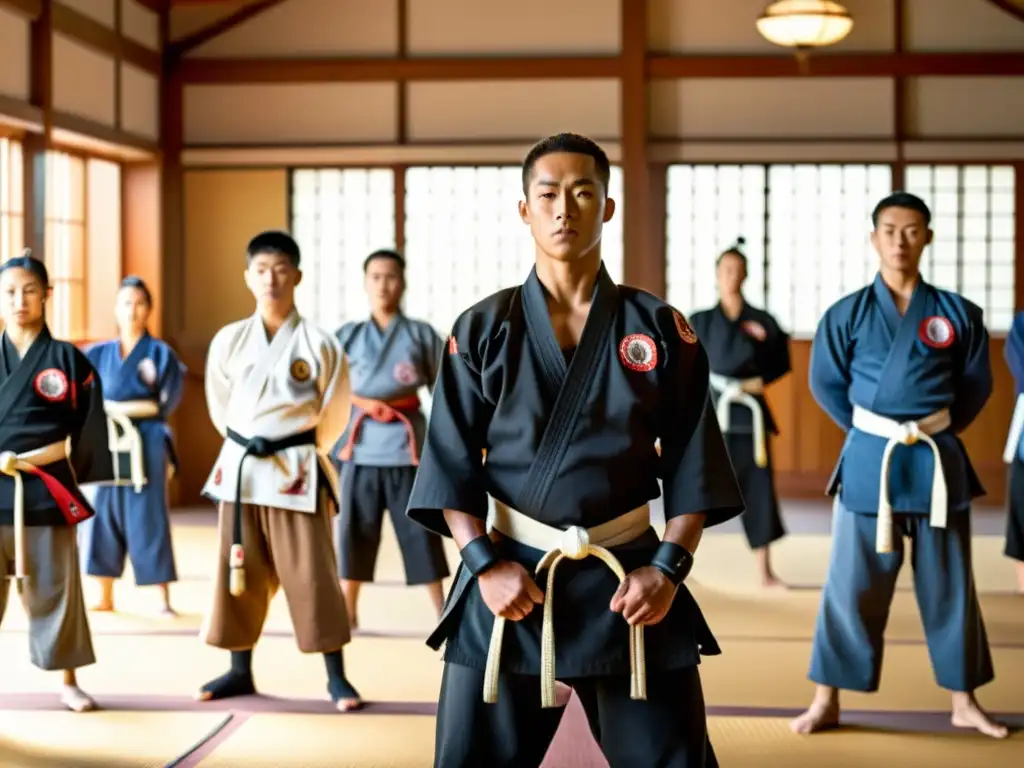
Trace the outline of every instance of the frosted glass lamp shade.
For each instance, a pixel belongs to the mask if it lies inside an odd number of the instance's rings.
[[[756,23],[759,33],[770,42],[780,46],[803,49],[830,46],[847,37],[853,26],[853,19],[842,4],[828,0],[779,0],[768,6]]]

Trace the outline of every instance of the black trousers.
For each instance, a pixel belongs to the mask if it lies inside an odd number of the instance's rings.
[[[417,469],[412,466],[384,467],[357,465],[348,461],[341,467],[341,507],[335,523],[335,542],[337,550],[338,572],[341,579],[356,581],[373,581],[376,562],[380,544],[384,510],[388,509],[402,555],[407,585],[418,585],[439,581],[450,575],[441,537],[428,531],[408,518],[406,512]]]
[[[756,465],[754,453],[753,436],[749,433],[726,433],[725,437],[728,450],[746,507],[741,519],[749,546],[753,551],[762,548],[786,536],[786,532],[781,516],[774,484],[770,437],[766,434],[768,458],[768,466],[763,468]]]
[[[584,707],[592,732],[612,768],[717,768],[717,762],[707,734],[704,699],[697,667],[647,674],[648,697],[646,701],[631,700],[629,676],[613,676],[562,680],[573,687]],[[540,705],[540,682],[538,676],[500,675],[497,704],[485,704],[482,699],[484,671],[446,662],[438,708],[434,768],[539,768],[561,721],[564,708],[543,709]]]
[[[1008,509],[1005,548],[1005,556],[1020,561],[1024,561],[1024,462],[1016,457],[1010,468],[1010,484],[1008,496]]]

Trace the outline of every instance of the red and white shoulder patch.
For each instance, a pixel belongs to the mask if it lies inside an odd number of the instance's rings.
[[[680,337],[685,343],[692,344],[696,344],[698,339],[692,327],[679,311],[673,310],[675,325]]]
[[[415,367],[411,362],[404,361],[396,364],[393,370],[393,377],[396,382],[405,385],[411,385],[415,383],[417,378],[417,371]]]
[[[67,396],[69,389],[68,380],[63,371],[55,368],[51,368],[41,371],[34,379],[34,389],[39,396],[50,402],[62,402]]]
[[[922,342],[931,348],[944,349],[952,345],[956,338],[955,331],[951,322],[946,318],[939,316],[931,316],[922,321],[919,327],[919,336]]]
[[[633,371],[648,372],[656,367],[658,360],[657,348],[653,339],[645,334],[630,334],[623,338],[619,345],[619,355],[621,363]]]
[[[748,320],[741,323],[741,328],[745,334],[757,341],[764,341],[767,337],[767,333],[763,325],[755,321]]]

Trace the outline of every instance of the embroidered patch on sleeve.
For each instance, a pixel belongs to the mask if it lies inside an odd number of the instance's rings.
[[[679,312],[674,310],[673,312],[676,328],[681,339],[688,344],[693,344],[697,343],[697,338],[696,334],[686,319]]]

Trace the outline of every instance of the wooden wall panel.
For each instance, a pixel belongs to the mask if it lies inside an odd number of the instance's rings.
[[[1009,136],[1020,137],[1024,131],[1024,77],[924,77],[908,79],[906,86],[907,104],[907,129],[909,134],[916,137]]]
[[[581,80],[433,82],[416,82],[408,84],[407,135],[411,141],[440,141],[535,140],[560,131],[570,131],[590,135],[596,139],[615,138],[620,134],[619,85],[618,80]]]
[[[188,451],[179,451],[182,464],[180,488],[183,503],[198,503],[201,489],[216,457],[221,442],[207,414],[202,376],[207,347],[215,332],[228,323],[250,315],[254,310],[254,302],[243,282],[245,246],[250,238],[262,230],[288,227],[288,171],[279,169],[254,171],[188,171],[184,175],[185,243],[184,275],[185,281],[185,330],[176,345],[190,371],[182,404],[175,423],[188,425]]]
[[[171,3],[168,19],[168,33],[170,41],[176,41],[233,14],[250,3],[250,0],[223,0],[223,2]]]
[[[396,54],[398,50],[398,0],[286,0],[190,51],[189,56],[206,57],[370,56]],[[451,23],[451,18],[444,18],[445,23]]]
[[[159,338],[163,333],[161,304],[163,293],[161,255],[161,223],[160,219],[161,189],[160,169],[157,163],[125,165],[122,170],[122,256],[118,271],[123,275],[137,275],[145,281],[154,297],[154,310],[151,316],[150,331]],[[168,258],[180,259],[180,254],[168,254]]]
[[[55,110],[72,114],[110,126],[115,124],[116,103],[115,88],[115,60],[109,55],[98,51],[64,35],[55,33],[53,43],[53,105]]]
[[[620,48],[620,0],[563,0],[554,3],[549,0],[519,0],[513,3],[481,2],[477,0],[408,0],[408,53],[412,56],[475,55],[495,56],[517,54],[570,56],[574,55],[617,54]]]
[[[887,78],[846,78],[839,80],[828,78],[776,78],[768,88],[762,79],[694,79],[655,81],[650,84],[650,134],[655,137],[673,137],[726,139],[747,138],[859,138],[892,136],[894,121],[893,79]]]
[[[905,0],[906,8],[904,23],[906,50],[924,52],[968,51],[993,51],[1024,50],[1024,23],[1018,23],[1008,14],[985,0]]]
[[[159,108],[160,96],[159,91],[160,83],[158,77],[123,61],[121,65],[121,84],[120,88],[121,98],[121,129],[154,140],[159,138]]]
[[[844,441],[844,434],[817,405],[811,394],[808,381],[811,341],[795,341],[791,343],[792,373],[768,390],[767,398],[779,425],[780,435],[771,442],[780,495],[788,497],[821,498]],[[994,394],[977,420],[961,437],[987,493],[981,504],[998,505],[1004,503],[1006,472],[1001,456],[1014,404],[1014,385],[1003,358],[1004,339],[992,338],[990,348],[994,381]]]
[[[153,50],[160,50],[159,15],[135,0],[118,0],[121,4],[121,11],[122,31],[125,36]]]
[[[30,83],[30,20],[4,6],[0,6],[0,50],[3,56],[3,63],[0,67],[0,94],[26,101],[29,97]]]
[[[327,84],[234,85],[186,86],[184,97],[184,138],[187,145],[218,144],[239,144],[384,143],[394,141],[397,133],[397,85],[393,83],[335,83]]]
[[[751,54],[779,53],[781,49],[766,41],[757,31],[755,23],[767,4],[764,0],[649,0],[648,21],[648,47],[651,51],[690,54]],[[847,39],[834,46],[835,50],[844,52],[889,51],[894,50],[893,15],[894,0],[844,0],[844,4],[855,19],[855,25]]]
[[[76,11],[89,18],[109,28],[114,29],[116,22],[116,5],[119,0],[55,0],[56,4],[62,5]]]

